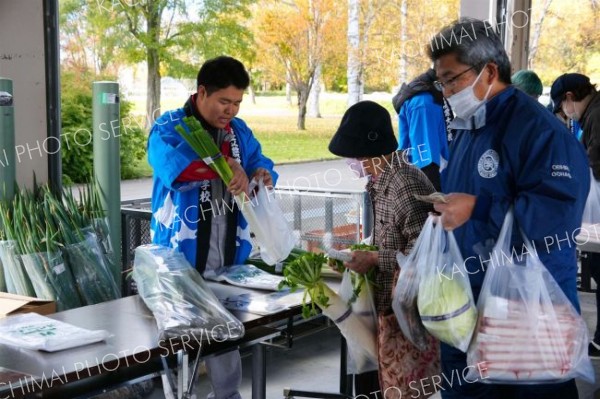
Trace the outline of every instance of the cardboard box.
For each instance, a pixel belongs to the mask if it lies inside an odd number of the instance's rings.
[[[53,300],[48,300],[0,292],[0,318],[3,318],[9,315],[23,313],[34,312],[43,315],[51,314],[56,312],[56,304]]]

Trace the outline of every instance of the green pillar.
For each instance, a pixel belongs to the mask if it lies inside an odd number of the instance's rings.
[[[14,108],[13,103],[13,80],[0,77],[0,200],[12,200],[14,195],[14,189],[16,177],[15,152]]]
[[[94,164],[94,176],[98,184],[103,207],[107,215],[110,234],[110,240],[114,256],[113,261],[115,268],[114,272],[117,283],[121,287],[121,236],[120,191],[120,119],[119,86],[117,82],[93,82],[93,142]]]

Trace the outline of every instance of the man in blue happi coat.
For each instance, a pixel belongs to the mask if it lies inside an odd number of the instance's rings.
[[[183,107],[163,114],[155,122],[148,138],[148,160],[154,171],[153,180],[151,234],[153,243],[175,248],[183,253],[188,261],[200,272],[206,275],[223,266],[243,263],[248,257],[252,248],[248,225],[233,201],[233,196],[248,191],[249,180],[262,178],[266,186],[273,185],[278,175],[273,171],[273,162],[262,154],[261,146],[243,120],[236,118],[245,90],[249,85],[249,76],[242,63],[231,57],[222,56],[206,61],[200,69],[197,78],[197,92],[190,97]],[[225,157],[234,174],[228,187],[208,166],[181,137],[175,128],[187,116],[194,116],[211,135]],[[213,390],[208,398],[223,399],[240,399],[241,365],[239,351],[234,351],[206,359],[207,371]]]

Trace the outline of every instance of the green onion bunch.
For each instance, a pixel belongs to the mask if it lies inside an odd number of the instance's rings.
[[[0,203],[0,255],[8,292],[41,298],[56,300],[59,311],[118,298],[120,294],[104,252],[100,247],[92,222],[94,218],[101,219],[103,215],[96,186],[86,186],[81,196],[81,201],[77,201],[70,190],[64,190],[60,199],[46,186],[38,186],[34,184],[33,190],[18,190],[12,201]]]

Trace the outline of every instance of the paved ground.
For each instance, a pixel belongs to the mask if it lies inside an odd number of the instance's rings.
[[[344,160],[335,160],[331,161],[326,161],[292,164],[279,165],[275,167],[276,172],[279,173],[278,185],[292,187],[298,189],[352,190],[362,190],[366,183],[366,179],[360,179],[356,177],[346,164]],[[143,198],[150,198],[152,190],[152,178],[129,180],[121,182],[121,199],[124,201]]]

